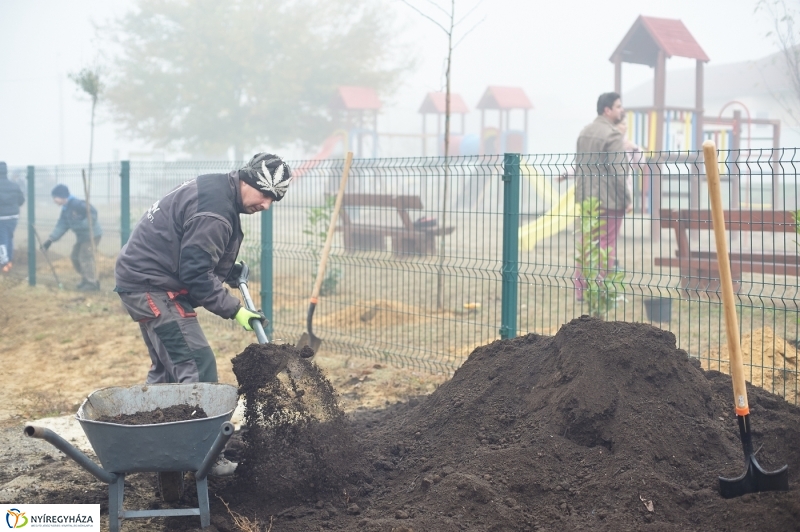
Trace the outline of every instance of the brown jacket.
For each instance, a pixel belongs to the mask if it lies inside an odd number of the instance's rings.
[[[624,150],[622,133],[605,116],[599,116],[582,130],[577,141],[575,164],[576,187],[575,192],[576,203],[580,203],[591,196],[599,199],[603,208],[611,210],[624,210],[631,200],[626,184],[626,175],[627,159]]]

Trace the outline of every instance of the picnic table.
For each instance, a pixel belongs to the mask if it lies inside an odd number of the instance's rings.
[[[654,265],[662,267],[679,268],[681,278],[680,287],[686,291],[719,291],[719,269],[716,251],[692,249],[692,237],[700,231],[713,231],[713,224],[710,210],[681,210],[661,209],[660,214],[660,227],[674,230],[677,246],[674,256],[654,258]],[[734,289],[737,293],[741,286],[742,273],[747,272],[769,275],[790,276],[797,277],[800,270],[800,258],[795,247],[784,251],[769,251],[729,252]],[[724,214],[726,230],[742,232],[777,233],[795,233],[797,227],[791,211],[743,210],[725,210]]]
[[[392,251],[399,256],[416,255],[428,255],[436,253],[436,238],[451,234],[456,227],[439,227],[434,223],[422,224],[413,222],[409,211],[422,210],[423,206],[420,196],[407,195],[364,194],[349,193],[344,195],[340,217],[341,225],[336,229],[343,232],[344,240],[344,247],[347,252],[355,252],[361,250],[387,250],[386,238],[390,239]],[[376,210],[393,210],[398,217],[393,220],[381,215],[378,222],[360,220],[374,218],[365,215]],[[348,210],[359,209],[360,216],[355,221]]]

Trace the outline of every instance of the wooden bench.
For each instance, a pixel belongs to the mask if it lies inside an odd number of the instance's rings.
[[[424,209],[419,196],[367,194],[344,194],[342,208],[340,212],[341,225],[336,229],[343,232],[345,250],[349,252],[360,250],[386,250],[386,237],[391,238],[391,249],[397,255],[424,254],[436,254],[436,237],[452,234],[456,227],[415,227],[408,211]],[[392,209],[396,211],[400,223],[396,225],[368,223],[352,220],[347,208],[363,208],[361,215],[368,214],[376,209]]]
[[[691,250],[690,231],[713,231],[713,224],[710,210],[686,210],[682,211],[664,209],[660,210],[660,227],[674,229],[677,245],[674,257],[661,257],[653,259],[655,266],[679,268],[681,277],[680,287],[684,289],[684,293],[715,292],[719,290],[719,271],[716,251]],[[796,248],[791,247],[785,252],[729,252],[734,289],[737,293],[741,286],[742,272],[748,272],[769,275],[798,276],[800,271],[800,259]],[[724,212],[726,231],[774,233],[796,233],[796,224],[790,211],[756,211],[728,210]],[[713,249],[714,242],[712,233],[709,238]]]

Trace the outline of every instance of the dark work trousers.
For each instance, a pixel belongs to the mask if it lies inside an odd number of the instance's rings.
[[[151,366],[147,376],[146,384],[168,383],[218,382],[215,356],[200,326],[193,308],[179,292],[143,292],[141,293],[118,293],[131,318],[139,323],[142,336],[148,349],[151,360]]]
[[[5,251],[4,255],[0,250],[0,267],[6,262],[11,262],[13,259],[13,235],[18,222],[18,216],[0,217],[0,246],[5,246]]]
[[[98,280],[95,258],[93,251],[93,247],[89,239],[84,241],[77,241],[73,246],[70,257],[74,268],[82,276],[82,281],[96,284]],[[99,243],[101,237],[94,237],[94,249]]]

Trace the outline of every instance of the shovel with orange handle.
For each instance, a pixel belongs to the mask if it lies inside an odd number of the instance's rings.
[[[318,301],[319,296],[329,255],[340,210],[342,206],[344,193],[353,157],[353,152],[347,152],[344,163],[343,171],[332,214],[330,220],[323,249],[321,254],[315,281],[309,303],[306,322],[307,328],[306,332],[303,332],[296,345],[299,349],[305,346],[310,346],[313,354],[317,352],[322,343],[322,339],[313,334],[313,318]]]
[[[725,223],[720,188],[720,180],[716,147],[713,141],[703,142],[703,152],[708,185],[720,278],[734,396],[734,403],[744,455],[745,471],[740,477],[731,478],[719,477],[721,495],[726,498],[731,498],[754,492],[769,491],[788,491],[788,464],[773,472],[765,471],[758,462],[753,451],[752,434],[739,333],[729,258],[725,236]]]

